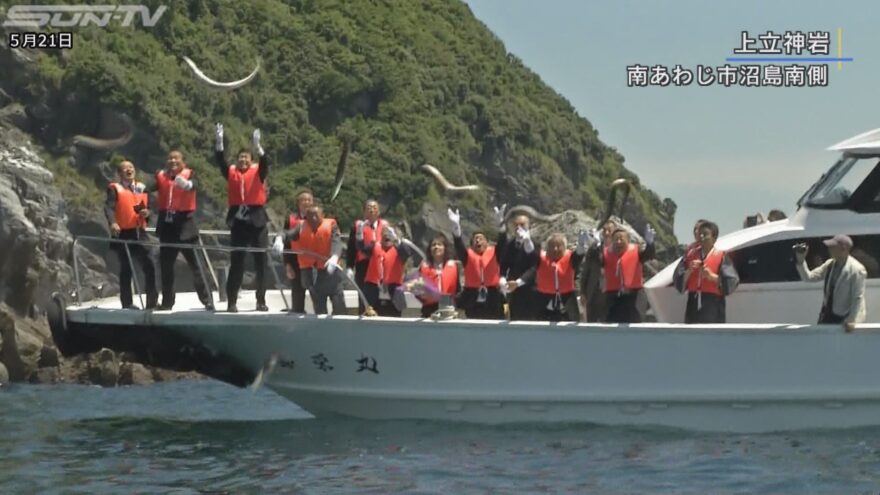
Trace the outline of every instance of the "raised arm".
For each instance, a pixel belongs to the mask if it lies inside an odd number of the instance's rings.
[[[219,170],[223,178],[228,180],[228,175],[229,165],[225,158],[223,141],[224,137],[224,131],[223,126],[220,122],[215,125],[215,163]]]
[[[259,157],[258,169],[258,173],[261,181],[264,183],[269,173],[269,160],[261,145],[261,133],[260,129],[254,129],[252,137],[252,149],[256,152]]]
[[[460,213],[458,209],[454,210],[448,207],[447,214],[452,226],[453,242],[457,257],[461,262],[463,266],[466,266],[468,259],[468,249],[465,245],[462,239],[462,231],[460,223]]]
[[[830,268],[834,260],[829,258],[821,265],[812,270],[809,269],[804,258],[795,264],[801,280],[813,282],[823,280],[827,272]]]

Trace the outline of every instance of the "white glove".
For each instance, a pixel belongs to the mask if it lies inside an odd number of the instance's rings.
[[[653,244],[656,236],[656,230],[649,224],[647,224],[645,233],[644,238],[647,244]]]
[[[359,241],[363,242],[364,238],[364,231],[366,222],[362,220],[357,220],[355,224],[356,228],[356,240]]]
[[[284,249],[284,246],[282,238],[280,235],[276,235],[272,248],[273,252],[274,252],[278,255],[281,255]]]
[[[502,233],[506,228],[505,216],[505,212],[507,205],[503,204],[500,208],[497,206],[494,207],[494,215],[499,229]]]
[[[224,149],[223,141],[224,137],[224,129],[222,123],[216,123],[215,128],[215,151],[222,152]]]
[[[602,242],[602,231],[597,228],[593,228],[589,233],[589,242],[588,247],[597,246],[601,246]]]
[[[396,244],[399,243],[399,239],[395,231],[392,227],[386,227],[385,231],[384,231],[389,238]]]
[[[176,186],[182,190],[189,191],[193,186],[192,181],[186,179],[179,175],[177,175],[174,180]]]
[[[337,269],[338,255],[333,255],[325,262],[324,267],[329,275],[333,275]]]
[[[461,237],[462,234],[460,222],[460,212],[457,208],[454,212],[451,208],[448,208],[447,214],[449,219],[452,224],[452,232],[455,237]]]
[[[530,235],[530,231],[519,226],[516,231],[516,235],[522,244],[523,250],[528,254],[532,253],[535,248],[534,243]]]
[[[354,280],[355,273],[354,272],[351,268],[346,268],[345,274],[346,272],[346,277],[351,280]]]
[[[261,145],[261,133],[260,129],[255,129],[253,132],[252,139],[253,149],[257,154],[260,158],[264,155],[264,151]]]
[[[587,231],[583,230],[579,232],[578,237],[576,248],[576,254],[583,255],[590,243],[590,235]]]
[[[503,295],[507,295],[508,292],[507,287],[507,281],[506,277],[500,277],[499,280],[499,290]]]

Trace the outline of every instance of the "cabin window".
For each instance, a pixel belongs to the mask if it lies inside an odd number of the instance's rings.
[[[795,256],[791,246],[801,242],[806,242],[808,246],[807,262],[808,268],[813,269],[825,262],[829,257],[827,248],[822,241],[828,237],[805,239],[791,239],[764,243],[735,250],[729,253],[740,278],[740,283],[758,283],[800,281],[795,264]],[[865,266],[869,278],[880,278],[880,235],[869,235],[865,236],[852,236],[854,244],[852,255]]]
[[[814,187],[806,203],[809,206],[830,208],[835,207],[847,207],[850,199],[853,194],[871,173],[874,169],[878,162],[877,157],[863,157],[847,155],[835,166],[819,184]]]

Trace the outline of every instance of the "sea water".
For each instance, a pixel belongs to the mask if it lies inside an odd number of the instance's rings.
[[[586,425],[539,425],[491,426],[419,421],[368,421],[349,419],[314,419],[296,406],[265,389],[254,392],[207,380],[174,382],[112,389],[72,385],[39,386],[19,385],[0,388],[0,493],[281,493],[432,493],[443,494],[478,493],[822,493],[880,493],[880,428],[764,434],[709,434],[667,429],[606,427]]]

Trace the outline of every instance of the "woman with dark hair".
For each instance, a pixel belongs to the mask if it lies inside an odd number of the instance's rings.
[[[431,240],[426,250],[428,258],[419,265],[419,279],[424,288],[421,294],[417,296],[422,303],[421,317],[428,318],[439,309],[441,302],[445,306],[454,305],[456,296],[460,290],[460,279],[461,273],[460,264],[451,258],[451,248],[445,235],[439,234]]]
[[[674,285],[679,292],[687,292],[688,296],[684,323],[726,323],[725,298],[734,291],[739,282],[739,277],[729,256],[722,250],[716,249],[715,245],[719,232],[717,225],[712,222],[706,221],[699,226],[699,244],[692,248],[681,260],[674,273]]]

